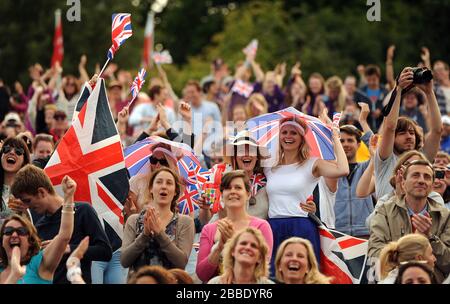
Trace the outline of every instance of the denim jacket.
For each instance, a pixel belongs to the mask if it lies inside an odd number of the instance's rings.
[[[335,225],[336,230],[354,236],[358,236],[369,235],[369,229],[365,226],[365,221],[368,215],[372,212],[374,208],[371,196],[360,198],[356,197],[356,187],[362,175],[368,166],[370,161],[365,161],[367,162],[358,163],[352,172],[349,173],[354,175],[350,185],[347,179],[347,176],[339,178],[338,183],[338,189],[336,194],[335,211],[336,220]]]

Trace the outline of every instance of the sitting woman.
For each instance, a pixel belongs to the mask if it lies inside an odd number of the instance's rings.
[[[394,242],[391,242],[383,248],[380,254],[380,263],[381,277],[382,281],[378,284],[393,284],[395,281],[399,271],[399,266],[404,262],[413,260],[422,261],[426,261],[429,266],[433,271],[436,260],[435,256],[433,254],[433,250],[429,241],[426,237],[420,234],[415,233],[406,235]]]
[[[422,261],[411,261],[403,264],[399,267],[398,275],[396,279],[395,284],[437,284],[434,274],[430,267],[425,263],[420,262]]]
[[[284,241],[283,241],[277,251],[275,261],[275,267],[276,280],[278,283],[293,284],[329,284],[331,279],[320,273],[317,262],[311,242],[305,239],[296,237],[292,237]]]
[[[121,253],[121,265],[126,268],[130,267],[130,272],[135,271],[143,266],[150,265],[159,265],[169,269],[172,268],[179,268],[184,269],[186,265],[193,246],[194,232],[194,222],[191,217],[177,213],[177,202],[181,192],[181,187],[178,175],[170,169],[165,167],[161,167],[153,172],[150,177],[149,186],[151,202],[147,208],[142,210],[139,214],[134,214],[129,217],[125,225]]]
[[[202,281],[206,282],[219,273],[223,249],[227,240],[231,239],[236,232],[249,227],[253,227],[261,231],[267,244],[269,257],[272,251],[273,240],[272,231],[267,221],[250,215],[246,211],[248,202],[250,195],[250,188],[249,179],[245,172],[241,170],[227,172],[222,178],[220,189],[221,190],[226,212],[226,217],[204,226],[201,233],[199,250],[196,271],[197,275]]]
[[[2,244],[0,248],[0,283],[39,284],[52,284],[54,273],[64,254],[71,238],[74,225],[74,195],[76,187],[76,183],[66,175],[62,182],[64,194],[64,200],[62,212],[61,225],[58,233],[45,248],[41,250],[41,242],[39,238],[35,227],[25,218],[18,215],[13,215],[6,219],[0,231],[0,237]],[[25,265],[26,269],[20,269],[20,265]],[[19,247],[20,253],[16,252]]]
[[[236,234],[230,239],[226,243],[224,251],[224,258],[223,265],[224,271],[223,275],[214,277],[207,284],[274,284],[268,277],[268,261],[270,256],[266,242],[261,232],[257,229],[251,227],[247,227]]]

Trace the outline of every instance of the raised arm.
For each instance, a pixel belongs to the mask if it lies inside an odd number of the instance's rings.
[[[381,160],[385,160],[393,153],[395,136],[395,132],[397,125],[401,100],[401,94],[404,89],[412,84],[413,77],[413,73],[411,67],[405,67],[400,76],[398,84],[396,88],[396,94],[394,102],[392,107],[389,113],[385,118],[383,123],[384,127],[381,133],[381,142],[378,148],[378,152]]]
[[[165,71],[162,67],[161,65],[156,65],[158,72],[163,82],[164,86],[168,91],[170,96],[173,100],[175,104],[175,109],[177,109],[179,98],[175,93],[168,79],[167,75]]]
[[[440,142],[442,131],[441,115],[434,91],[433,90],[433,81],[428,82],[430,83],[420,85],[416,85],[425,93],[428,106],[428,110],[430,122],[430,129],[425,138],[423,150],[424,150],[424,153],[430,161],[433,161],[440,147]]]
[[[256,63],[254,59],[250,61],[251,66],[253,71],[255,75],[256,81],[259,82],[263,82],[264,80],[264,75],[265,75],[260,65],[261,64]]]
[[[363,102],[359,102],[358,104],[361,108],[360,114],[358,120],[362,128],[364,133],[372,132],[372,131],[367,121],[367,118],[370,113],[369,105],[368,104]]]
[[[87,81],[89,81],[89,77],[86,68],[87,57],[86,55],[82,55],[79,62],[78,69],[80,76],[80,82],[83,83]]]
[[[390,45],[387,51],[386,62],[386,76],[387,82],[389,86],[389,90],[393,90],[395,87],[395,82],[394,73],[393,62],[395,47],[395,45]]]
[[[313,175],[316,177],[322,176],[328,178],[337,178],[343,176],[347,176],[349,173],[349,168],[347,159],[344,150],[340,141],[339,129],[336,127],[332,127],[333,135],[332,135],[334,150],[336,157],[336,162],[331,162],[320,159],[316,161],[313,167]]]
[[[64,202],[62,208],[61,222],[59,232],[45,248],[43,251],[43,259],[39,269],[39,273],[42,278],[52,278],[55,271],[68,247],[72,234],[74,226],[74,195],[76,188],[76,183],[69,176],[65,176],[62,181],[62,185],[64,194]]]

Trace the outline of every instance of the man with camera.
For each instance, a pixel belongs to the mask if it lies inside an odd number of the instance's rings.
[[[397,85],[394,89],[390,102],[383,111],[385,117],[381,133],[381,141],[377,149],[374,160],[375,170],[376,198],[379,199],[384,195],[392,192],[393,188],[389,183],[389,179],[393,171],[399,157],[405,152],[412,150],[422,150],[429,160],[433,161],[439,149],[442,130],[441,117],[437,101],[433,89],[433,84],[431,71],[427,69],[406,67],[403,70],[397,80]],[[430,123],[430,128],[428,133],[424,135],[422,130],[414,120],[404,117],[399,117],[400,106],[402,95],[413,87],[417,87],[425,93],[425,103],[428,107]]]

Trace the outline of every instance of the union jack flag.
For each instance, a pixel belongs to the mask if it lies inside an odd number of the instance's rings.
[[[256,54],[258,47],[258,41],[257,39],[253,39],[243,50],[243,53],[248,56],[253,58],[257,55]]]
[[[256,196],[257,192],[261,189],[266,186],[267,180],[265,175],[261,173],[255,173],[257,174],[253,174],[251,178],[251,193],[253,197]]]
[[[277,155],[279,127],[279,121],[284,118],[291,118],[295,116],[305,120],[308,126],[308,130],[305,136],[306,141],[310,147],[310,155],[316,157],[327,160],[331,160],[335,159],[332,138],[332,133],[330,128],[317,118],[312,116],[307,115],[291,107],[279,111],[261,115],[251,119],[246,122],[247,126],[253,137],[257,140],[258,144],[268,148],[272,156]]]
[[[124,221],[122,213],[123,203],[128,195],[129,185],[120,138],[110,110],[103,78],[99,78],[92,93],[87,100],[79,101],[84,104],[72,125],[63,137],[49,161],[45,169],[57,191],[62,194],[61,181],[66,174],[76,181],[77,187],[75,194],[75,201],[90,203],[97,213],[100,219],[102,219],[122,238]]]
[[[236,80],[231,90],[232,92],[236,92],[238,94],[247,98],[250,96],[253,91],[253,86],[250,84],[248,84],[243,81],[239,79],[237,80]]]
[[[74,111],[72,119],[72,124],[77,118],[79,113],[88,99],[91,93],[95,86],[95,83],[94,86],[92,86],[88,83],[90,82],[85,82],[80,95],[77,101]]]
[[[368,267],[366,267],[367,262],[368,240],[357,238],[340,232],[335,230],[329,229],[322,225],[318,227],[320,238],[320,245],[321,249],[320,260],[320,268],[322,273],[333,278],[332,283],[335,284],[359,284],[365,280],[364,275],[367,273]]]
[[[184,195],[179,198],[178,205],[178,209],[180,213],[188,215],[189,214],[193,212],[200,207],[198,205],[197,203],[200,198],[200,194],[199,190],[195,184],[187,184],[184,188],[183,194]]]
[[[134,80],[132,84],[130,89],[132,94],[132,100],[134,100],[137,96],[141,89],[144,83],[145,83],[146,71],[143,67],[138,73],[137,77]]]
[[[342,114],[342,112],[335,112],[333,115],[333,127],[339,128],[339,125]]]
[[[111,61],[114,57],[114,54],[125,41],[127,39],[132,36],[131,18],[131,14],[127,13],[121,13],[117,14],[112,14],[112,45],[108,52],[107,56]]]
[[[154,52],[152,56],[153,59],[156,64],[172,64],[173,61],[171,56],[168,50],[165,50],[161,52]]]

